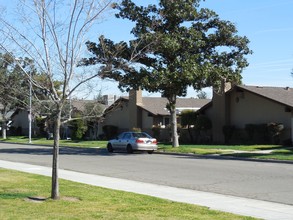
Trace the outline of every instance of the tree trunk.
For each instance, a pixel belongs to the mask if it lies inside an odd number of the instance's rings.
[[[59,146],[60,134],[61,116],[61,111],[59,108],[59,110],[56,117],[54,125],[54,139],[53,154],[52,173],[52,185],[51,198],[55,200],[59,199],[60,195],[59,194],[59,178],[58,174],[59,164]]]
[[[5,139],[8,137],[6,135],[7,131],[6,120],[4,119],[2,120],[4,120],[2,124],[2,138]]]
[[[187,127],[190,139],[191,143],[194,143],[194,141],[191,129],[190,125],[187,126],[189,127]]]
[[[176,95],[173,95],[169,100],[169,108],[171,116],[171,126],[172,142],[172,147],[179,147],[179,143],[177,129],[177,123],[176,106]]]

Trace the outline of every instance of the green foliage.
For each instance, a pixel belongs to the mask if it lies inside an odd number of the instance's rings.
[[[197,113],[191,110],[185,110],[181,112],[181,124],[183,127],[186,126],[194,125],[196,124],[197,114]]]
[[[119,4],[115,4],[115,8],[119,11],[116,18],[128,19],[135,24],[131,32],[135,36],[133,41],[115,43],[101,35],[99,43],[87,42],[87,46],[93,57],[83,59],[79,65],[93,65],[98,64],[103,66],[100,74],[101,78],[110,78],[118,81],[120,89],[143,89],[149,92],[159,92],[169,100],[168,108],[174,119],[177,96],[186,96],[188,85],[197,90],[211,86],[217,86],[224,77],[227,81],[240,82],[242,70],[249,65],[245,56],[251,53],[248,47],[249,39],[237,35],[237,29],[231,22],[223,20],[213,11],[205,8],[200,8],[200,0],[179,0],[175,1],[165,0],[160,0],[158,5],[138,6],[130,0],[124,0]],[[172,127],[173,132],[177,129]],[[177,135],[172,135],[174,139]]]
[[[197,98],[200,99],[207,99],[208,97],[207,93],[204,91],[200,90],[197,95]]]
[[[223,131],[225,139],[225,143],[228,143],[231,139],[233,135],[233,132],[234,134],[236,128],[234,127],[236,126],[230,125],[227,125],[223,126]]]
[[[204,131],[208,130],[212,128],[212,124],[211,120],[207,117],[203,115],[198,115],[196,119],[195,128],[198,130],[204,130]]]
[[[197,89],[217,84],[222,77],[234,81],[239,81],[241,72],[248,64],[244,56],[252,52],[247,48],[248,38],[238,36],[236,28],[232,23],[228,21],[220,20],[219,16],[214,12],[208,9],[200,8],[200,1],[196,0],[188,1],[169,1],[161,0],[158,5],[150,5],[147,7],[142,7],[135,5],[131,0],[125,0],[115,6],[119,11],[116,17],[134,21],[135,25],[131,32],[136,38],[128,43],[124,42],[116,43],[101,36],[98,44],[91,42],[87,42],[88,49],[95,56],[89,59],[84,59],[81,64],[87,65],[94,64],[104,64],[104,71],[100,75],[118,80],[121,88],[136,88],[140,85],[143,89],[153,92],[161,92],[167,98],[173,95],[182,96],[186,94],[187,86],[192,86]],[[134,63],[140,64],[136,66],[132,65]]]
[[[39,131],[41,135],[45,135],[46,133],[45,128],[46,118],[38,117],[36,117],[35,120],[36,125],[39,129]]]
[[[87,125],[86,122],[82,119],[77,119],[75,120],[74,120],[70,122],[70,126],[72,131],[72,136],[70,137],[74,140],[80,140],[84,137],[83,136],[86,132],[88,128],[87,129]]]
[[[118,131],[118,127],[113,125],[104,125],[102,129],[103,129],[103,131],[106,136],[107,140],[114,138],[116,135],[117,137]]]
[[[18,107],[23,108],[27,108],[28,101],[29,87],[29,78],[20,67],[20,65],[29,72],[31,68],[26,62],[25,59],[17,59],[20,61],[16,61],[16,58],[12,54],[6,53],[4,54],[0,53],[0,102],[3,106],[1,110],[3,117],[8,112]]]
[[[153,137],[156,138],[158,141],[160,138],[161,132],[161,128],[158,126],[154,126],[152,127]]]
[[[268,130],[270,134],[270,135],[272,138],[279,137],[279,135],[283,132],[284,128],[284,125],[281,123],[277,123],[271,122],[273,123],[270,123],[266,126],[268,126]]]

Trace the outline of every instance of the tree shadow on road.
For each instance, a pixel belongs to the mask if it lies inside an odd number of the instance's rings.
[[[104,148],[88,148],[68,147],[60,147],[59,155],[71,155],[92,156],[128,156],[132,155],[134,156],[138,154],[140,153],[127,154],[126,152],[122,151],[120,152],[110,153]],[[27,148],[26,147],[20,148],[0,148],[0,154],[17,154],[38,155],[52,155],[53,150],[52,147],[35,147],[31,146]]]

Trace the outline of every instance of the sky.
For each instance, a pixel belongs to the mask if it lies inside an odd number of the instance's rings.
[[[249,46],[254,54],[246,56],[250,65],[242,72],[242,82],[246,85],[268,86],[289,87],[293,87],[293,78],[291,74],[293,67],[293,0],[206,0],[201,3],[202,7],[206,7],[215,11],[221,19],[228,20],[235,24],[240,36],[247,36],[250,41]],[[114,13],[105,15],[103,20],[90,31],[88,40],[97,42],[99,36],[104,35],[116,42],[123,41],[127,41],[132,38],[130,31],[133,26],[129,21],[115,18]],[[98,84],[102,94],[127,95],[127,93],[122,93],[117,87],[117,83],[107,81],[103,81]],[[160,0],[132,0],[138,5],[145,5],[157,3]],[[12,5],[12,3],[16,4],[19,0],[6,1],[0,0],[0,2],[7,6]],[[191,87],[188,91],[187,97],[196,97],[196,93]],[[160,94],[151,94],[144,92],[144,96],[160,96]],[[206,89],[208,97],[211,98],[211,89]]]
[[[242,83],[246,85],[288,87],[293,87],[293,78],[291,74],[293,67],[293,0],[207,0],[201,5],[213,10],[219,15],[221,19],[228,20],[236,25],[239,35],[243,36],[247,36],[250,41],[249,48],[253,51],[252,55],[246,56],[250,65],[242,72]],[[117,19],[109,17],[101,26],[99,33],[115,41],[125,40],[131,38],[129,32],[132,27],[130,23],[125,20]],[[107,88],[108,83],[105,83],[105,92],[108,91],[117,94],[121,93],[116,87],[115,83],[110,83]],[[145,4],[159,2],[156,0],[134,0],[138,4]],[[193,89],[189,89],[187,97],[194,97],[196,94]],[[208,88],[206,92],[211,99],[211,93]],[[159,94],[144,94],[151,96],[156,96]]]

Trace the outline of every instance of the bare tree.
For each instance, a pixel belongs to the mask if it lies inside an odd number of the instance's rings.
[[[92,27],[100,21],[112,4],[112,0],[68,0],[64,1],[50,0],[18,0],[17,13],[14,14],[19,17],[7,16],[0,17],[0,47],[7,51],[13,51],[18,56],[25,56],[35,61],[37,70],[46,76],[45,82],[29,78],[34,86],[45,93],[54,105],[53,111],[49,114],[54,121],[54,141],[53,152],[52,175],[52,184],[51,199],[59,199],[59,185],[58,176],[60,127],[63,122],[62,111],[68,99],[80,88],[99,75],[99,71],[82,71],[82,69],[77,67],[80,57],[85,56],[84,51],[84,43],[87,39],[87,35]],[[56,81],[61,82],[61,86],[56,87]]]

